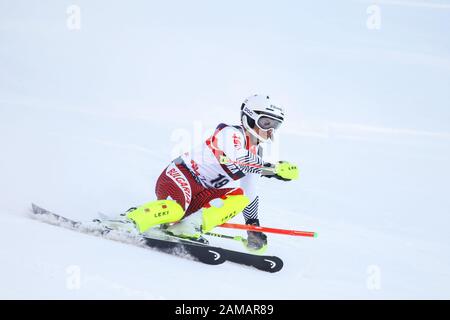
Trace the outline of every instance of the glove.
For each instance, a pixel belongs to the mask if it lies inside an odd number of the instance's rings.
[[[271,179],[273,177],[279,180],[285,181],[289,181],[296,180],[299,178],[299,171],[297,165],[284,161],[279,161],[275,166],[268,164],[264,165],[269,168],[269,166],[273,168],[273,174],[269,174],[263,176]]]
[[[251,231],[247,231],[247,235],[248,235],[246,243],[245,243],[248,250],[259,253],[264,253],[267,249],[267,235],[261,232]],[[257,219],[248,219],[246,222],[247,225],[250,225],[259,226],[259,220]]]
[[[299,176],[299,172],[298,167],[294,164],[287,162],[283,161],[279,161],[275,166],[275,170],[274,171],[276,176],[277,176],[282,179],[280,180],[288,181],[293,180],[297,180]]]

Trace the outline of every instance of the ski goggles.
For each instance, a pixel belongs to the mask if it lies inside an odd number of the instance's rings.
[[[264,114],[261,114],[258,118],[256,122],[259,128],[263,129],[264,130],[274,129],[275,130],[279,128],[281,126],[282,122],[281,120]]]

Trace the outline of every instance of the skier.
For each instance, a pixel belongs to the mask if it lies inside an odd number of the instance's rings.
[[[259,197],[256,190],[256,186],[260,177],[276,178],[285,181],[298,179],[298,170],[296,166],[287,162],[269,163],[263,161],[261,144],[273,141],[275,132],[284,121],[283,109],[273,104],[269,96],[255,95],[246,99],[241,107],[241,125],[234,126],[223,124],[218,125],[213,135],[192,152],[185,153],[170,163],[157,179],[155,191],[158,200],[147,203],[139,207],[129,209],[124,216],[132,222],[139,232],[144,233],[154,226],[162,225],[166,232],[179,236],[198,239],[201,235],[226,222],[242,211],[246,224],[259,226],[259,217],[258,213]],[[248,235],[246,243],[248,249],[263,252],[267,246],[267,236],[262,232],[247,231]]]

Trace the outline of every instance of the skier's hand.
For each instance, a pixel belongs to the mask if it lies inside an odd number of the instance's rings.
[[[289,181],[296,180],[299,178],[299,171],[297,165],[284,161],[279,161],[273,168],[273,174],[271,175],[266,175],[264,176],[269,178],[273,177],[279,180],[285,181]]]
[[[247,231],[247,235],[248,235],[247,239],[245,243],[246,246],[249,251],[259,254],[263,254],[267,249],[267,235],[261,232],[253,231]],[[246,222],[247,225],[250,225],[259,226],[259,220],[257,219],[248,219]]]

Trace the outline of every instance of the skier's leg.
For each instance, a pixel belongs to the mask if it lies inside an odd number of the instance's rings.
[[[161,224],[165,224],[175,222],[182,219],[191,202],[194,187],[195,190],[195,181],[187,169],[180,164],[172,162],[162,173],[158,179],[155,190],[158,200],[147,203],[128,213],[127,217],[135,223],[139,231],[142,233],[154,226]]]
[[[198,206],[201,205],[202,221],[202,232],[208,232],[215,227],[228,221],[241,212],[249,203],[248,197],[244,195],[243,189],[239,188],[224,188],[222,189],[205,189],[194,197],[191,205],[186,212],[187,215],[198,210]]]
[[[128,218],[134,221],[140,232],[144,232],[156,225],[177,222],[183,218],[192,201],[193,195],[204,189],[202,185],[198,182],[183,162],[175,159],[160,175],[156,184],[155,192],[158,200],[147,203],[141,206],[127,214]]]
[[[137,226],[140,232],[144,232],[155,225],[162,224],[166,224],[179,221],[200,210],[201,214],[201,220],[198,226],[203,232],[207,232],[237,215],[249,204],[249,199],[244,194],[242,188],[233,188],[211,189],[204,188],[196,178],[182,162],[173,161],[160,176],[156,185],[156,193],[158,201],[151,202],[144,205],[131,212],[127,215]],[[186,227],[196,235],[199,233],[191,226],[198,223],[193,219],[187,219]],[[185,233],[184,226],[175,226],[172,231],[180,229]],[[170,197],[172,200],[166,200]]]
[[[155,201],[149,202],[131,211],[127,215],[128,219],[132,220],[135,224],[141,234],[146,231],[152,227],[156,225],[174,222],[179,220],[183,217],[184,213],[183,209],[176,201],[170,200],[159,200]]]
[[[231,219],[243,211],[245,207],[249,204],[249,199],[244,194],[243,190],[239,188],[232,191],[224,196],[212,200],[204,207],[202,212],[203,214],[202,219],[203,217],[202,230],[204,232],[208,232],[217,226],[222,224]]]
[[[224,223],[238,214],[246,207],[249,201],[247,197],[243,195],[242,189],[238,188],[236,189],[229,188],[225,189],[205,189],[194,197],[191,205],[188,209],[185,216],[180,222],[167,227],[167,231],[175,235],[192,238],[199,238],[202,232],[208,232],[215,227]]]

